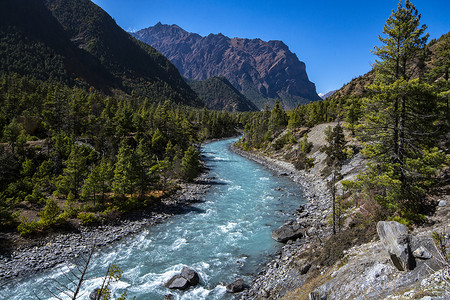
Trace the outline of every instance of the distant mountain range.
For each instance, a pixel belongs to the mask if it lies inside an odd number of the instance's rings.
[[[159,23],[154,26],[132,33],[133,36],[155,48],[167,57],[178,69],[183,77],[194,80],[204,80],[214,76],[224,76],[237,89],[261,109],[267,104],[273,104],[275,99],[280,99],[285,108],[291,109],[297,105],[321,99],[316,92],[314,83],[310,82],[307,75],[305,64],[298,59],[282,41],[271,41],[267,42],[257,39],[230,38],[220,34],[213,34],[203,37],[194,33],[190,33],[175,25],[164,25]]]
[[[225,77],[220,77],[214,76],[202,81],[190,81],[188,82],[192,89],[198,94],[200,98],[205,104],[207,108],[215,110],[225,110],[230,112],[235,111],[257,111],[258,107],[249,100],[236,89],[232,85]]]
[[[324,100],[329,97],[333,95],[337,90],[333,90],[333,91],[328,92],[324,94],[319,94],[319,95],[322,99],[323,100]]]
[[[89,0],[1,0],[0,5],[0,74],[8,74],[15,73],[43,80],[49,80],[71,86],[75,85],[96,88],[108,94],[122,93],[139,95],[147,97],[152,101],[163,101],[169,99],[175,102],[196,106],[204,105],[180,75],[175,66],[167,59],[153,48],[137,40],[121,29],[107,13]]]

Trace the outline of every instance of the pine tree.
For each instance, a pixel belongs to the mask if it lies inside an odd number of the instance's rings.
[[[182,176],[186,179],[190,181],[194,179],[199,173],[201,169],[200,159],[200,155],[198,151],[192,146],[190,146],[185,152],[181,162],[181,168]]]
[[[134,174],[133,149],[128,145],[124,142],[122,142],[117,155],[117,160],[114,171],[113,190],[116,195],[123,196],[126,194],[133,194],[135,185]]]
[[[422,59],[422,53],[428,36],[425,25],[420,26],[420,15],[412,4],[407,0],[404,7],[401,1],[386,22],[383,32],[386,36],[379,37],[384,46],[375,48],[374,52],[380,59],[375,63],[376,81],[369,88],[369,97],[365,98],[362,103],[364,113],[362,124],[357,127],[359,137],[365,144],[364,153],[374,161],[366,172],[361,175],[359,183],[366,188],[375,199],[392,213],[396,212],[405,213],[415,213],[423,211],[423,184],[427,175],[418,171],[412,162],[420,158],[428,151],[432,151],[431,156],[440,157],[441,164],[443,156],[433,150],[435,133],[438,132],[436,125],[436,95],[431,86],[423,83],[418,79],[410,79],[417,73],[417,61]],[[437,170],[440,164],[438,158],[430,168]]]
[[[337,179],[340,175],[340,171],[343,163],[347,156],[345,152],[344,153],[346,142],[345,137],[342,126],[338,123],[334,128],[328,127],[325,132],[326,138],[328,145],[324,146],[321,150],[327,154],[327,158],[326,160],[327,164],[332,170],[332,177],[330,182],[330,186],[332,197],[332,210],[333,230],[333,234],[336,234],[336,218],[341,216],[337,216],[336,209],[336,190],[335,186],[337,181]]]
[[[288,123],[288,119],[286,114],[284,110],[281,109],[280,104],[278,99],[277,99],[273,108],[270,114],[269,125],[269,130],[273,132],[274,132],[285,127]]]
[[[63,175],[59,178],[58,189],[59,191],[65,194],[72,192],[77,199],[84,180],[88,175],[88,154],[92,150],[86,146],[73,145],[69,158],[65,162],[65,167],[63,171]]]
[[[416,71],[415,68],[416,65],[415,60],[417,60],[419,51],[424,48],[429,35],[424,33],[428,26],[424,25],[420,26],[420,22],[421,16],[413,4],[408,0],[406,0],[404,8],[400,0],[398,4],[397,10],[393,10],[391,15],[387,20],[382,32],[387,36],[385,37],[379,36],[379,40],[384,44],[381,47],[375,46],[374,54],[378,56],[381,60],[376,60],[375,69],[378,74],[382,76],[385,82],[392,83],[399,79],[409,80]]]

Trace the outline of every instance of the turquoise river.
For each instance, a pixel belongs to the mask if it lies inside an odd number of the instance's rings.
[[[123,291],[127,291],[128,299],[164,299],[164,295],[171,293],[177,299],[233,299],[227,292],[224,285],[242,277],[246,283],[250,283],[264,264],[282,246],[271,238],[272,231],[283,223],[304,201],[300,188],[286,177],[278,176],[268,169],[230,151],[229,146],[237,139],[231,139],[208,143],[201,148],[209,169],[209,175],[212,179],[211,187],[202,200],[195,204],[189,213],[175,216],[163,223],[149,227],[137,234],[114,244],[96,251],[91,264],[91,269],[83,286],[80,299],[89,299],[89,293],[95,288],[100,286],[108,263],[114,261],[124,271],[120,281],[112,285],[113,296],[118,297]],[[51,299],[51,294],[42,287],[47,287],[64,299],[64,294],[56,289],[56,281],[63,282],[69,274],[67,266],[61,266],[17,281],[0,289],[0,299],[37,299],[36,295],[41,299]],[[183,292],[169,290],[162,285],[181,270],[183,266],[189,266],[199,273],[201,280],[200,285]]]

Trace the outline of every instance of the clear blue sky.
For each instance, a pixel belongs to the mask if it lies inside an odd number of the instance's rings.
[[[397,8],[398,0],[347,1],[325,0],[320,1],[284,0],[248,0],[233,0],[229,1],[203,0],[92,0],[109,13],[124,30],[133,31],[152,26],[160,21],[164,24],[176,24],[188,31],[197,33],[204,36],[213,33],[221,33],[229,37],[258,38],[265,40],[282,40],[299,59],[305,62],[310,80],[316,84],[317,92],[322,93],[339,88],[353,78],[363,74],[370,70],[375,58],[370,51],[378,41],[378,35],[382,33],[383,25],[393,9]],[[450,0],[411,0],[422,15],[422,24],[426,24],[431,38],[437,38],[450,30]]]

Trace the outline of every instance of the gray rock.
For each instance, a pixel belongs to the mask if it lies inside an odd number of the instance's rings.
[[[281,226],[277,229],[273,231],[272,236],[273,239],[279,242],[284,243],[285,243],[290,240],[295,240],[304,236],[304,229],[299,226],[299,225],[295,223],[291,224],[289,223],[285,223],[285,224]]]
[[[165,288],[166,287],[170,289],[175,289],[184,290],[190,287],[189,281],[185,278],[179,274],[174,276],[165,284]]]
[[[244,283],[243,279],[240,278],[226,286],[226,291],[229,293],[235,293],[242,292],[244,289]]]
[[[377,225],[377,231],[380,238],[385,248],[388,252],[390,256],[393,263],[397,269],[401,271],[405,271],[414,269],[415,265],[415,260],[413,255],[412,255],[409,243],[409,234],[408,230],[406,226],[397,222],[393,221],[388,222],[384,221],[380,221]]]
[[[165,300],[174,300],[175,299],[173,295],[171,294],[166,294],[164,297]]]
[[[438,206],[441,207],[448,205],[446,204],[448,203],[444,200],[440,200],[442,201],[439,201]]]
[[[421,246],[413,252],[414,257],[422,259],[430,259],[432,258],[432,254],[423,246]]]
[[[91,300],[102,300],[103,298],[103,296],[99,295],[99,293],[101,290],[101,288],[96,288],[90,293],[89,298]]]
[[[303,275],[307,273],[311,267],[311,263],[307,263],[301,267],[300,270],[301,275]]]
[[[309,299],[312,300],[326,300],[327,298],[327,294],[322,292],[323,291],[315,290],[309,294]]]
[[[199,282],[199,276],[197,272],[192,269],[184,266],[181,272],[181,276],[186,279],[187,279],[190,285],[193,286],[197,285]]]

